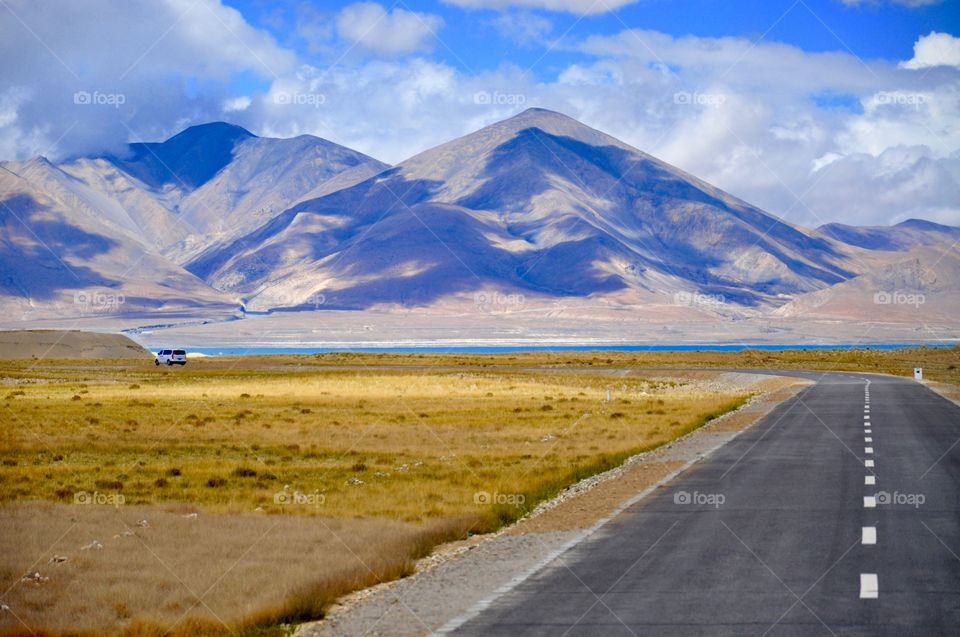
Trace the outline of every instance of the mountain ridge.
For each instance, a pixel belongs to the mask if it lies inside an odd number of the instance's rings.
[[[86,286],[123,289],[120,253],[135,254],[173,287],[148,288],[189,313],[317,309],[426,308],[470,303],[486,291],[547,299],[599,299],[641,309],[690,305],[708,321],[777,312],[793,315],[831,302],[833,288],[864,290],[881,280],[868,275],[904,258],[933,259],[938,247],[960,238],[960,229],[912,219],[893,226],[859,228],[836,223],[810,229],[786,222],[698,178],[566,115],[543,109],[529,110],[422,152],[392,167],[348,148],[308,135],[285,139],[260,137],[224,121],[192,126],[164,141],[130,145],[130,155],[74,158],[58,165],[44,159],[0,163],[0,202],[13,201],[26,226],[53,215],[63,224],[102,238],[97,254],[68,253],[78,268],[90,267]],[[0,246],[6,283],[2,293],[42,312],[44,304],[59,293],[61,313],[69,286],[52,295],[32,288],[19,270],[30,236],[8,229]],[[953,268],[944,266],[931,292],[956,305]],[[129,291],[138,299],[144,284],[141,276]],[[29,175],[26,185],[10,177],[18,170]],[[143,312],[163,305],[143,302]],[[99,266],[110,276],[95,276]]]

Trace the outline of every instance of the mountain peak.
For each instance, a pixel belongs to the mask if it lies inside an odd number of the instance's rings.
[[[221,121],[215,121],[191,126],[166,140],[164,144],[172,143],[176,140],[195,140],[203,138],[226,138],[236,140],[257,137],[245,129],[237,125]]]
[[[235,147],[242,142],[256,137],[242,127],[223,122],[213,122],[190,127],[161,143],[131,143],[125,157],[108,156],[110,161],[150,186],[158,188],[171,184],[186,190],[193,190],[204,184],[232,160]]]

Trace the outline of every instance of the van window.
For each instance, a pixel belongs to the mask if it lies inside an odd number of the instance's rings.
[[[180,356],[185,356],[185,351],[183,350],[173,350],[173,355]]]

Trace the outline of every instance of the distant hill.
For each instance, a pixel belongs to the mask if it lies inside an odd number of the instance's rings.
[[[14,331],[0,331],[0,359],[27,359],[32,358],[55,359],[134,359],[149,360],[153,354],[124,335],[89,332],[74,330],[18,330]]]
[[[243,295],[252,308],[305,304],[321,296],[334,307],[363,308],[378,304],[429,304],[451,294],[467,293],[487,286],[548,296],[618,295],[634,301],[656,295],[664,300],[681,291],[748,307],[782,304],[784,298],[838,283],[857,275],[846,246],[826,236],[787,223],[638,150],[563,115],[532,108],[512,118],[420,154],[364,182],[320,198],[302,202],[236,242],[209,249],[185,267],[215,287]]]
[[[136,314],[173,314],[237,312],[241,306],[236,296],[210,287],[178,265],[193,253],[250,231],[298,201],[354,184],[388,167],[362,154],[315,137],[303,136],[292,139],[258,138],[240,127],[219,123],[191,127],[164,142],[131,144],[126,155],[79,157],[56,165],[41,157],[21,162],[0,162],[0,292],[2,317],[87,316],[92,312]],[[76,299],[97,297],[123,299],[123,303],[84,304]]]
[[[835,223],[820,226],[817,230],[822,233],[844,243],[869,250],[906,251],[917,246],[944,244],[960,241],[960,228],[943,225],[924,220],[911,219],[892,226],[858,227]]]
[[[928,314],[950,323],[960,317],[960,272],[954,260],[960,229],[915,219],[889,227],[856,227],[832,223],[813,230],[791,224],[612,137],[551,110],[532,109],[426,151],[392,167],[332,142],[306,135],[288,139],[260,138],[237,126],[220,122],[191,127],[163,142],[131,144],[126,153],[76,158],[56,165],[43,158],[0,164],[0,317],[10,322],[49,318],[133,317],[141,325],[240,318],[247,312],[336,309],[428,312],[473,306],[477,296],[516,297],[627,308],[631,316],[672,317],[685,321],[724,321],[763,316],[855,321],[880,314],[898,320],[915,320],[917,308],[881,307],[872,294],[892,289],[926,294]]]

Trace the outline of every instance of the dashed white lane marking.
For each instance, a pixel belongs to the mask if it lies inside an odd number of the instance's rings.
[[[874,460],[870,459],[866,459],[868,460],[865,460],[865,467],[872,468],[874,467]]]
[[[873,441],[872,437],[867,436],[866,438],[865,436],[865,442],[868,443],[872,443]]]
[[[870,434],[872,433],[872,429],[868,428],[865,428],[864,433],[866,434]]]
[[[867,545],[875,545],[877,537],[876,527],[862,527],[862,544]]]
[[[867,414],[865,415],[864,416],[864,420],[866,421],[870,420],[870,416],[871,415]]]
[[[876,500],[876,496],[864,496],[863,500],[863,504],[864,508],[876,508],[877,503]]]
[[[864,484],[867,486],[872,486],[876,484],[876,476],[871,475],[867,475],[866,477],[865,475],[865,480]]]
[[[860,575],[860,599],[877,599],[879,594],[878,579],[877,574],[871,573],[864,573]]]
[[[873,454],[873,448],[871,447],[865,447],[865,454]]]

